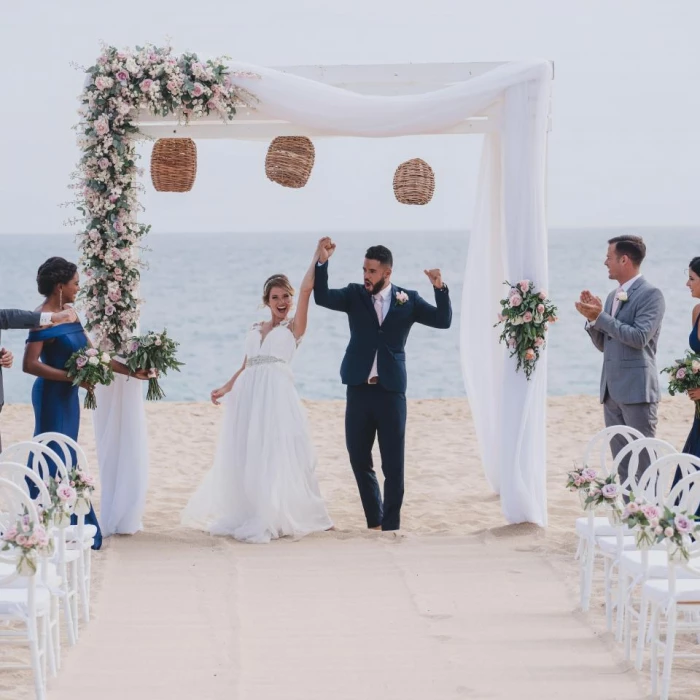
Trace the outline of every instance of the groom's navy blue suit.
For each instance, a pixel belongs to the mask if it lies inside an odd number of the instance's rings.
[[[367,522],[369,528],[381,526],[383,530],[395,530],[400,528],[400,512],[404,491],[404,454],[406,411],[405,393],[407,382],[405,344],[413,323],[446,329],[451,325],[452,311],[447,287],[435,291],[436,307],[429,304],[414,291],[400,289],[392,285],[390,308],[380,326],[370,293],[360,284],[351,284],[344,288],[331,290],[328,286],[328,263],[316,267],[314,294],[316,305],[347,313],[350,329],[350,339],[341,367],[341,380],[348,387],[345,424],[347,449],[358,486]],[[383,503],[372,461],[372,447],[377,436],[385,479]],[[376,354],[378,381],[375,385],[368,382]],[[403,304],[396,298],[399,291],[404,291],[408,299]]]

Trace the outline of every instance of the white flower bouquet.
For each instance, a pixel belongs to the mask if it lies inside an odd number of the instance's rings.
[[[114,379],[114,373],[111,366],[112,358],[111,354],[106,352],[100,352],[93,348],[88,347],[73,353],[66,363],[65,368],[70,379],[72,379],[73,386],[79,386],[83,385],[87,387],[87,393],[84,404],[85,409],[94,410],[97,406],[94,389],[97,384],[108,386]]]

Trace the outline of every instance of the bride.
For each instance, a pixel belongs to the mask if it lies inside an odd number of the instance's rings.
[[[315,474],[316,460],[309,433],[306,415],[296,390],[289,365],[306,329],[309,301],[313,288],[317,254],[302,282],[295,317],[289,317],[293,304],[294,289],[285,275],[273,275],[264,283],[263,304],[270,309],[271,319],[253,325],[246,337],[244,363],[227,383],[211,392],[211,401],[217,405],[223,399],[225,410],[213,467],[190,500],[182,516],[183,524],[218,535],[228,535],[245,542],[264,543],[282,536],[299,536],[333,528],[320,492]]]

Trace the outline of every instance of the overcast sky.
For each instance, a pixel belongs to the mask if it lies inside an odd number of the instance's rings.
[[[549,217],[551,226],[700,225],[700,41],[700,3],[696,0],[452,0],[355,0],[341,3],[328,0],[221,1],[103,0],[44,1],[4,3],[0,11],[1,79],[3,108],[0,112],[0,233],[62,232],[67,212],[57,206],[70,198],[67,179],[79,155],[73,130],[83,77],[70,63],[93,64],[101,39],[120,48],[148,42],[160,44],[169,36],[176,51],[193,50],[205,57],[226,54],[237,60],[264,65],[495,61],[542,57],[556,61],[549,163]],[[481,136],[373,140],[327,139],[316,142],[317,159],[312,179],[303,191],[286,190],[267,181],[263,172],[266,144],[216,141],[200,142],[198,180],[189,195],[157,195],[148,180],[144,219],[158,232],[251,231],[423,230],[469,228]],[[397,164],[410,157],[423,157],[436,171],[436,194],[428,207],[406,207],[395,202],[390,184]],[[141,165],[148,168],[149,145]]]

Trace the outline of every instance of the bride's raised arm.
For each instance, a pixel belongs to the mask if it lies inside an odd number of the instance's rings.
[[[292,329],[294,336],[298,340],[303,336],[306,330],[308,318],[308,311],[310,298],[314,288],[315,275],[315,271],[319,258],[318,248],[302,281],[299,290],[299,294]]]

